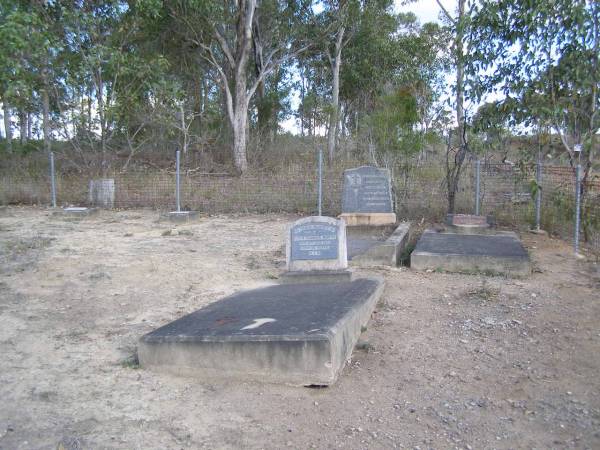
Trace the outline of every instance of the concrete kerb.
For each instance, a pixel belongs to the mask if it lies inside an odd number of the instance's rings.
[[[392,266],[397,266],[400,260],[401,255],[405,249],[409,239],[411,224],[410,222],[402,222],[396,228],[390,236],[385,241],[374,245],[361,254],[357,255],[352,258],[352,264],[362,267],[379,265]]]

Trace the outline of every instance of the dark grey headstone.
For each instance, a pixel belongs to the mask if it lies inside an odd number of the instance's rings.
[[[343,213],[394,213],[393,208],[390,177],[389,170],[366,166],[353,169],[349,169],[344,172],[344,182],[343,187],[342,210]]]
[[[293,226],[291,229],[291,260],[312,260],[337,259],[338,255],[338,226],[330,223],[309,222]]]
[[[344,270],[347,266],[346,231],[344,222],[334,218],[319,216],[313,216],[296,221],[289,227],[286,245],[286,258],[288,270],[292,271],[299,270],[303,271],[326,270]]]

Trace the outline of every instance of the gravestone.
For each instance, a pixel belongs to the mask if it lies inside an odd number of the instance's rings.
[[[108,208],[114,208],[115,190],[115,184],[114,179],[99,179],[97,180],[90,180],[89,186],[88,201],[90,205]]]
[[[396,223],[393,203],[390,174],[388,169],[383,169],[367,166],[346,170],[344,174],[342,205],[342,217],[348,226],[367,225],[387,225]]]
[[[351,278],[351,274],[346,270],[348,266],[346,236],[346,227],[344,221],[333,218],[320,216],[313,216],[295,221],[288,229],[286,243],[286,270],[284,281],[334,281],[342,279],[347,280]]]

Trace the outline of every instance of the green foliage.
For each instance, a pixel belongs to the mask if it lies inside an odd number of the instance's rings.
[[[512,115],[513,123],[539,127],[551,126],[562,134],[565,150],[572,157],[572,144],[580,142],[584,144],[584,153],[587,160],[593,160],[595,134],[600,130],[600,115],[595,113],[600,105],[598,90],[600,83],[600,4],[594,1],[576,0],[537,0],[529,2],[516,2],[509,0],[485,0],[471,3],[469,37],[472,43],[468,60],[468,69],[471,81],[471,96],[481,98],[491,92],[500,91],[507,97],[501,102]]]
[[[421,134],[414,130],[418,121],[417,100],[409,88],[400,88],[389,94],[381,96],[377,102],[377,106],[374,111],[369,117],[369,123],[379,151],[382,153],[401,154],[405,156],[412,155],[421,149],[423,142]]]

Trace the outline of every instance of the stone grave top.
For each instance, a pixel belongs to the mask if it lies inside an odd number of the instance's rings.
[[[345,221],[333,218],[320,216],[313,216],[298,220],[289,227],[286,243],[286,262],[288,271],[326,271],[345,270],[348,266],[347,258],[346,231]]]
[[[384,169],[368,166],[363,166],[355,169],[349,169],[344,172],[344,176],[342,206],[342,213],[394,213],[392,197],[390,173],[388,169]]]

